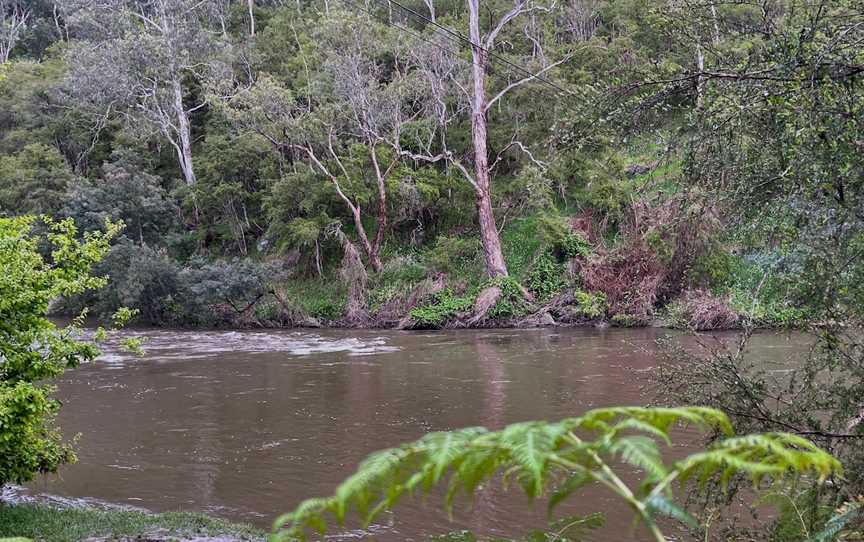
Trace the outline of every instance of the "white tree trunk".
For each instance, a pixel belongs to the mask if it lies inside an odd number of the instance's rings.
[[[176,78],[172,81],[174,96],[174,107],[177,123],[177,133],[179,140],[178,151],[178,159],[187,185],[191,186],[195,184],[196,178],[194,171],[191,144],[191,130],[188,115],[183,103],[183,89],[180,80]]]
[[[481,240],[484,253],[487,275],[492,278],[508,275],[493,212],[491,198],[491,186],[488,160],[487,135],[485,71],[488,60],[487,56],[488,52],[481,47],[481,41],[479,15],[479,0],[468,0],[470,40],[473,42],[472,49],[473,96],[472,103],[472,138],[474,150],[475,187],[476,203]]]
[[[256,31],[255,27],[254,6],[254,0],[247,0],[249,20],[250,20],[250,36],[254,38]]]

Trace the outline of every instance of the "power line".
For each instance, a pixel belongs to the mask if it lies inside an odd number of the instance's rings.
[[[529,78],[536,79],[566,94],[571,94],[567,90],[543,77],[528,70],[500,56],[479,44],[475,43],[463,34],[446,26],[440,24],[419,12],[403,5],[396,0],[378,0],[379,4],[385,1],[398,7],[404,11],[408,12],[421,19],[427,23],[441,29],[460,40],[487,53],[488,57],[493,57],[505,64],[527,75]]]
[[[455,55],[458,61],[463,59],[458,58],[459,52],[451,48],[449,48],[425,38],[418,32],[413,31],[406,27],[390,21],[384,23],[390,26],[392,26],[408,33],[423,41],[444,51]],[[365,12],[374,18],[376,17],[375,13],[371,11],[357,2],[350,0],[342,0],[342,1],[355,7]]]
[[[469,65],[469,62],[459,57],[460,51],[444,46],[439,43],[434,42],[426,38],[421,34],[406,27],[391,21],[384,21],[388,26],[392,26],[409,34],[424,42],[429,44],[439,49],[454,55],[455,60]],[[351,0],[342,0],[344,3],[349,4],[365,12],[375,19],[376,14],[358,2]],[[495,71],[490,65],[490,71],[495,72]]]

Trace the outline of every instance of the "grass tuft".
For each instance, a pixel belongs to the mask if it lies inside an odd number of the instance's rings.
[[[60,509],[38,504],[0,505],[0,539],[8,537],[19,537],[47,542],[76,542],[90,538],[129,538],[155,536],[169,540],[178,540],[186,538],[216,537],[238,540],[262,540],[266,537],[263,532],[247,525],[231,523],[199,514],[177,512],[150,514],[145,512],[118,510],[102,510],[90,508],[68,508]]]

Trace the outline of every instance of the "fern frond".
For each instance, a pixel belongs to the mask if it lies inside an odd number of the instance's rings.
[[[849,523],[858,519],[864,517],[864,501],[859,500],[845,505],[832,517],[828,520],[823,528],[820,532],[809,538],[807,542],[834,542],[843,532]]]
[[[692,528],[698,527],[698,522],[688,513],[673,502],[662,495],[652,495],[645,503],[646,509],[652,517],[665,516],[676,520]]]
[[[779,477],[791,473],[811,472],[816,474],[820,481],[833,474],[842,474],[842,467],[838,461],[807,440],[799,436],[783,433],[767,433],[726,439],[716,443],[707,451],[695,454],[676,464],[676,468],[682,472],[678,479],[685,481],[698,473],[700,483],[704,483],[713,476],[720,474],[723,484],[735,473],[741,473],[749,476],[755,484],[767,476]]]
[[[548,514],[551,516],[555,508],[562,502],[568,498],[571,494],[596,480],[594,478],[589,471],[583,470],[575,473],[566,479],[550,497],[548,504]]]
[[[733,431],[731,423],[725,414],[717,410],[705,407],[646,408],[638,407],[613,407],[592,410],[580,417],[565,421],[575,428],[591,431],[606,432],[610,431],[616,420],[620,423],[634,424],[638,423],[642,425],[644,431],[646,426],[654,428],[653,433],[665,435],[668,440],[670,429],[676,424],[690,424],[701,430],[713,429],[721,432],[726,435],[733,435]]]
[[[619,438],[611,445],[609,450],[612,455],[618,457],[626,463],[641,469],[648,475],[646,482],[651,483],[658,482],[667,476],[668,472],[663,463],[662,458],[655,441],[648,437],[640,435],[634,435]]]
[[[546,480],[547,469],[551,456],[557,448],[561,437],[568,431],[562,424],[552,424],[541,422],[529,422],[511,425],[500,432],[499,444],[510,453],[511,460],[518,468],[517,477],[525,492],[531,498],[539,496],[543,491]]]
[[[676,507],[665,494],[668,483],[677,476],[683,480],[698,474],[702,480],[719,475],[722,482],[735,473],[744,473],[757,481],[765,476],[779,477],[789,474],[814,473],[821,479],[840,472],[840,463],[802,437],[776,433],[726,439],[669,467],[662,460],[658,443],[668,442],[670,429],[676,424],[687,423],[705,431],[729,432],[731,427],[725,415],[718,411],[701,407],[663,408],[622,407],[593,410],[577,418],[570,418],[557,423],[529,422],[514,424],[495,432],[475,428],[429,434],[415,442],[373,454],[360,464],[356,473],[342,483],[331,498],[306,500],[293,512],[279,518],[274,527],[274,540],[304,539],[308,531],[324,532],[327,515],[342,523],[350,511],[358,512],[367,524],[397,504],[406,494],[427,493],[440,484],[447,483],[446,508],[451,511],[456,494],[462,489],[471,496],[483,484],[500,475],[516,477],[524,493],[530,498],[541,496],[558,481],[557,489],[550,498],[550,512],[561,502],[592,481],[598,481],[625,500],[656,530],[653,515],[662,513],[686,522],[686,512]],[[645,472],[640,491],[631,491],[611,470],[607,461],[619,459]]]

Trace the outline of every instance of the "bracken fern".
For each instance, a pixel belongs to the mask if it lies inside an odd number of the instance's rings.
[[[351,510],[358,513],[368,525],[381,513],[392,508],[405,494],[426,493],[439,484],[447,484],[446,508],[450,513],[457,493],[472,495],[483,484],[503,473],[505,480],[515,479],[529,499],[549,495],[549,512],[581,488],[592,483],[600,483],[629,504],[657,541],[666,541],[655,520],[662,515],[695,525],[695,520],[673,502],[671,483],[696,478],[701,484],[718,477],[724,483],[734,474],[748,475],[756,484],[767,477],[772,479],[811,474],[822,480],[841,471],[839,462],[807,440],[797,436],[779,433],[733,437],[731,424],[723,412],[703,407],[660,408],[621,407],[592,410],[581,416],[554,422],[522,422],[494,432],[479,427],[454,431],[431,433],[414,442],[372,454],[360,465],[356,473],[343,482],[332,497],[307,500],[294,511],[276,519],[273,540],[304,540],[310,531],[325,533],[328,515],[341,524]],[[663,461],[659,443],[671,444],[670,429],[682,423],[727,436],[706,450],[669,464]],[[633,489],[624,483],[610,467],[611,461],[622,461],[644,474],[641,483]]]

